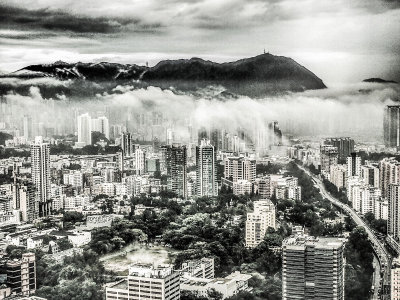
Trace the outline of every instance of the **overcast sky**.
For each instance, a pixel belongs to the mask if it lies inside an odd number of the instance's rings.
[[[264,48],[272,54],[289,56],[308,68],[327,83],[340,83],[357,82],[368,77],[378,77],[400,81],[400,0],[182,0],[79,0],[0,0],[0,72],[11,72],[30,64],[49,63],[59,60],[70,62],[82,61],[86,62],[103,61],[144,64],[147,60],[151,66],[162,59],[200,57],[216,61],[229,61],[262,53]]]

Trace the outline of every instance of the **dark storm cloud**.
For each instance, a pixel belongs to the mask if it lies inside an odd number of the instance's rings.
[[[116,33],[125,30],[143,32],[154,31],[162,25],[156,23],[150,24],[142,23],[139,19],[131,18],[90,17],[71,14],[60,10],[56,11],[47,9],[29,10],[17,7],[13,7],[0,4],[0,28],[32,30],[32,29],[50,31],[69,31],[73,33],[83,34],[98,33],[106,34],[111,33]],[[26,38],[31,38],[40,37],[49,33],[38,33],[33,36],[26,36]],[[11,38],[25,38],[22,35]]]

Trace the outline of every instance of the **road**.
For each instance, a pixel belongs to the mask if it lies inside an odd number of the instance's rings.
[[[331,203],[340,208],[348,214],[358,226],[363,226],[367,233],[375,252],[376,256],[379,261],[381,270],[383,273],[380,286],[381,287],[375,286],[375,291],[374,295],[372,299],[376,299],[389,300],[391,295],[386,295],[379,297],[378,292],[380,289],[382,287],[390,284],[390,272],[391,256],[386,250],[384,246],[375,235],[374,233],[364,221],[352,208],[345,204],[341,202],[337,199],[327,192],[321,180],[316,176],[303,167],[299,165],[298,166],[305,172],[314,179],[315,184],[319,189],[323,197],[329,200]]]

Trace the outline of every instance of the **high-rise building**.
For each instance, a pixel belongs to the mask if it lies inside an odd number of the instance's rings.
[[[166,131],[166,144],[168,145],[172,145],[174,141],[175,138],[173,129],[172,128],[168,128]]]
[[[145,173],[146,159],[146,153],[143,149],[139,148],[138,147],[135,151],[135,163],[136,173],[137,175],[141,175]]]
[[[345,165],[334,165],[330,167],[330,180],[338,189],[345,188],[347,184],[347,169]]]
[[[87,113],[80,115],[77,117],[78,129],[78,142],[77,146],[82,147],[87,145],[91,145],[92,141],[91,135],[92,129],[92,123],[90,115]]]
[[[388,212],[387,233],[389,238],[393,241],[392,245],[396,245],[400,245],[400,184],[389,184],[388,191]],[[397,247],[395,246],[395,248],[399,248]]]
[[[31,158],[32,166],[31,164],[32,181],[36,188],[36,193],[38,197],[39,201],[39,215],[40,217],[49,215],[51,210],[50,191],[50,151],[49,144],[43,142],[42,137],[36,137],[35,142],[31,144]]]
[[[124,132],[121,137],[121,147],[124,157],[132,157],[135,151],[135,147],[132,140],[132,136],[131,133],[127,132]]]
[[[400,163],[396,160],[392,158],[385,158],[379,162],[379,187],[381,190],[383,197],[389,197],[387,196],[388,190],[388,188],[390,184],[396,184],[400,183]]]
[[[32,222],[38,218],[38,204],[36,200],[35,186],[32,183],[27,182],[23,183],[13,183],[13,208],[20,211],[21,215],[21,221],[26,222]]]
[[[11,293],[20,295],[27,296],[34,294],[36,290],[36,261],[34,253],[23,253],[21,260],[13,260],[7,261],[6,265],[7,279],[7,284],[11,289]]]
[[[339,137],[337,138],[329,138],[325,139],[324,144],[326,145],[330,145],[337,148],[338,152],[338,157],[339,163],[343,163],[345,162],[347,157],[353,152],[354,152],[354,140],[348,137]]]
[[[344,300],[344,295],[345,265],[343,256],[344,250],[344,244],[341,240],[334,238],[317,238],[301,235],[289,237],[283,241],[282,249],[283,253],[282,284],[282,300],[296,300],[300,299],[309,300],[322,300],[326,299],[335,300]]]
[[[92,119],[91,122],[91,131],[97,131],[103,134],[108,139],[110,138],[109,131],[110,131],[108,118],[104,116],[103,116],[96,119]]]
[[[391,282],[390,287],[391,285],[391,290],[390,294],[391,296],[390,300],[400,300],[400,258],[394,258],[391,267],[391,277],[390,275]]]
[[[196,193],[198,197],[206,196],[210,197],[215,196],[218,194],[216,178],[216,156],[215,147],[207,140],[202,140],[200,146],[196,147]]]
[[[266,199],[270,199],[272,195],[271,190],[271,177],[269,176],[264,176],[263,178],[259,179],[258,184],[258,193],[260,197]]]
[[[400,147],[400,105],[389,105],[385,107],[384,120],[384,143],[386,147],[396,147],[398,150]]]
[[[115,300],[119,299],[123,300],[136,299],[146,299],[169,300],[180,300],[180,273],[174,270],[172,265],[165,265],[155,266],[151,264],[134,264],[129,269],[129,274],[126,278],[106,287],[106,300]]]
[[[275,212],[275,207],[271,200],[267,199],[256,201],[254,203],[254,211],[250,213],[247,213],[245,236],[246,247],[255,247],[263,241],[266,232],[269,227],[275,229],[276,225]]]
[[[243,157],[229,157],[224,160],[224,177],[230,181],[235,182],[239,180],[247,180],[251,183],[255,181],[256,175],[256,160],[251,159]]]
[[[381,191],[380,189],[364,183],[362,179],[356,176],[357,177],[350,177],[348,181],[347,189],[347,193],[348,199],[352,204],[353,209],[358,212],[362,214],[366,214],[366,213],[370,212],[374,213],[377,203],[381,198]]]
[[[324,145],[320,147],[320,158],[321,172],[324,174],[330,174],[330,167],[334,165],[338,164],[338,151],[336,147]]]
[[[186,146],[182,145],[167,145],[161,147],[163,159],[167,173],[167,186],[168,190],[175,193],[179,196],[185,198],[187,197],[187,153]]]
[[[32,137],[33,124],[32,123],[32,117],[28,115],[24,115],[23,120],[23,134],[26,141],[30,140]]]
[[[353,152],[350,156],[347,157],[347,176],[350,177],[357,176],[361,176],[361,157],[357,155],[358,154]]]
[[[361,176],[366,184],[368,184],[374,187],[379,188],[379,170],[378,166],[374,165],[363,165],[365,166],[361,166]]]

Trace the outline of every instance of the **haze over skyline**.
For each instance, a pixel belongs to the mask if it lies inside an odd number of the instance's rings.
[[[266,0],[238,1],[232,0],[212,1],[206,0],[130,1],[124,0],[112,1],[6,0],[0,4],[0,72],[12,72],[30,64],[51,63],[60,60],[68,62],[96,62],[103,61],[154,65],[164,59],[199,57],[219,62],[230,61],[263,53],[263,48],[273,54],[291,57],[312,71],[326,83],[351,83],[374,77],[400,81],[400,40],[397,35],[400,30],[400,2],[385,0],[350,1],[342,0],[325,1],[309,0]]]

